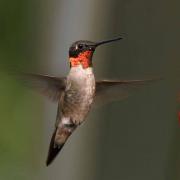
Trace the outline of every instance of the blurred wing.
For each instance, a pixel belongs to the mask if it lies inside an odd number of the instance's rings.
[[[94,101],[94,106],[96,107],[109,103],[113,101],[119,101],[125,98],[127,98],[132,91],[141,86],[147,84],[151,82],[153,82],[158,79],[148,79],[146,80],[113,80],[108,80],[96,81],[96,93]]]
[[[45,75],[33,74],[25,74],[25,73],[21,75],[21,78],[25,84],[27,86],[37,90],[37,91],[46,96],[53,101],[57,102],[60,98],[62,93],[65,89],[66,83],[66,78],[64,77],[58,78],[60,77],[54,77]]]

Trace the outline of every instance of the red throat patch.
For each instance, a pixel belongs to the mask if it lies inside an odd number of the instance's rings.
[[[81,64],[84,69],[85,69],[91,66],[93,64],[91,63],[92,53],[94,52],[90,51],[86,51],[81,53],[77,56],[79,57],[73,58],[75,57],[70,57],[70,61],[71,67],[75,67]]]

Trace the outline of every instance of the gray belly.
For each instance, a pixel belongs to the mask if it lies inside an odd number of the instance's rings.
[[[62,110],[62,112],[63,116],[68,117],[76,124],[80,124],[83,122],[91,107],[91,105],[93,101],[95,90],[95,83],[94,79],[89,79],[85,81],[85,83],[81,86],[80,86],[73,82],[73,84],[71,81],[71,87],[66,90],[62,100],[62,106],[61,104]]]
[[[67,84],[65,92],[63,96],[62,95],[61,103],[62,115],[71,119],[75,124],[79,124],[83,122],[86,116],[90,109],[91,105],[93,101],[95,90],[95,80],[92,68],[89,68],[83,69],[81,65],[77,67],[72,67],[69,74],[67,78]]]

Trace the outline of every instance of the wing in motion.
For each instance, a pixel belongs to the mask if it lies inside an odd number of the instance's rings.
[[[58,101],[60,98],[62,93],[65,89],[66,85],[66,78],[64,77],[56,77],[44,75],[36,74],[26,74],[24,73],[23,72],[21,80],[22,78],[23,80],[26,85],[35,89],[52,100],[53,101],[58,102]]]
[[[123,99],[129,96],[129,93],[133,90],[141,86],[157,80],[159,79],[148,79],[146,80],[110,80],[106,80],[96,81],[96,93],[94,101],[94,106],[96,107],[109,103],[113,101],[118,101]]]
[[[155,81],[159,80],[157,77],[156,79],[136,80],[106,80],[96,81],[96,92],[93,106],[97,107],[103,105],[104,105],[113,101],[119,101],[129,96],[130,92],[134,90],[143,85],[145,85]],[[46,96],[52,100],[52,101],[57,102],[60,98],[62,93],[65,89],[66,85],[66,78],[64,77],[56,77],[44,75],[34,74],[23,74],[23,79],[25,79],[25,84],[37,90],[42,94]]]

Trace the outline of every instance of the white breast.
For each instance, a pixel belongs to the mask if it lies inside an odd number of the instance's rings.
[[[68,103],[73,103],[73,105],[71,105],[73,108],[71,114],[72,114],[74,119],[78,119],[79,122],[83,121],[84,118],[88,112],[90,108],[94,97],[95,91],[95,80],[93,70],[91,67],[84,69],[83,69],[81,65],[77,67],[72,67],[68,76],[68,83],[66,91],[70,92],[72,93],[70,93],[73,99]],[[78,114],[76,113],[79,112]]]
[[[81,80],[82,79],[86,78],[88,76],[94,76],[93,72],[93,68],[91,67],[86,68],[84,69],[80,64],[79,66],[73,67],[70,69],[69,77],[73,79],[76,78]]]
[[[95,80],[94,76],[93,69],[92,67],[86,68],[84,69],[80,64],[79,66],[73,67],[72,67],[68,76],[68,80],[69,78],[70,82],[74,82],[77,86],[80,86],[80,89],[83,88],[81,89],[86,88],[84,89],[89,88],[91,89],[92,87],[92,90],[95,89]]]

